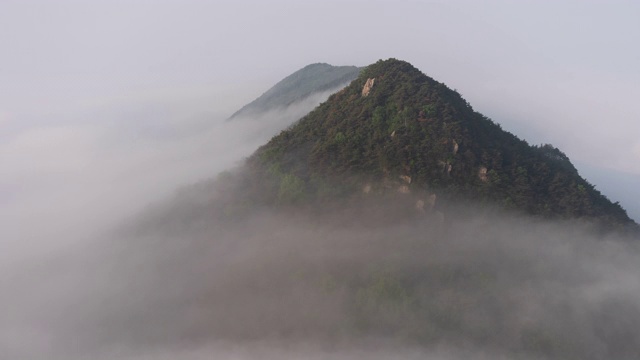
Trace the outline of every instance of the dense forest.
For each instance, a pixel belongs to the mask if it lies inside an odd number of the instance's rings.
[[[618,229],[637,227],[619,204],[611,202],[580,175],[563,152],[549,144],[533,146],[504,130],[499,125],[476,111],[455,91],[425,75],[408,63],[392,59],[378,62],[364,69],[356,80],[291,127],[273,138],[249,159],[253,179],[259,179],[256,193],[263,203],[280,204],[344,198],[360,192],[363,188],[375,194],[394,192],[411,193],[422,199],[436,194],[439,199],[463,199],[483,203],[496,204],[500,207],[546,218],[585,219]]]

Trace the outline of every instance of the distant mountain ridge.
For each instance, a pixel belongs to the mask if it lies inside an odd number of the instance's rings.
[[[259,97],[239,110],[230,117],[229,120],[244,117],[248,117],[268,111],[286,107],[296,102],[318,93],[336,89],[341,86],[345,86],[352,81],[356,79],[361,69],[355,66],[334,66],[324,63],[314,63],[306,66],[283,79]]]
[[[293,203],[331,197],[346,197],[363,192],[382,193],[397,192],[411,194],[421,206],[433,200],[432,196],[486,201],[511,209],[549,218],[579,218],[592,220],[615,227],[638,227],[618,203],[613,203],[580,176],[565,154],[551,145],[531,146],[473,109],[458,93],[425,75],[408,63],[393,58],[369,66],[347,87],[335,94],[289,129],[282,132],[257,151],[249,160],[255,176],[262,182],[261,197],[268,203]]]

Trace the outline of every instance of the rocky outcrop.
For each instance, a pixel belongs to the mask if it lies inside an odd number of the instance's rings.
[[[478,176],[481,181],[486,182],[488,181],[487,171],[488,173],[487,167],[481,166],[478,172]]]
[[[443,173],[445,173],[449,177],[452,170],[452,164],[451,164],[447,161],[448,162],[442,161],[438,161],[438,164],[443,167],[442,168]]]
[[[402,180],[407,184],[411,184],[412,178],[409,176],[405,175],[401,175],[398,177]]]
[[[362,96],[364,97],[368,96],[374,84],[375,80],[375,78],[368,78],[362,90]]]

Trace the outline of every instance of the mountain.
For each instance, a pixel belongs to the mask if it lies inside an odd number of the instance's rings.
[[[106,313],[100,301],[100,309],[81,313],[103,315],[96,324],[73,332],[72,342],[92,331],[112,341],[156,344],[224,341],[242,348],[253,343],[338,349],[333,355],[311,358],[337,358],[342,345],[379,354],[380,349],[393,348],[393,358],[596,360],[638,358],[640,309],[637,263],[640,241],[614,230],[638,228],[621,207],[605,198],[580,176],[565,154],[551,145],[531,146],[475,111],[459,94],[430,78],[406,62],[391,59],[368,66],[356,80],[256,151],[244,164],[215,178],[184,189],[164,205],[152,208],[122,232],[123,250],[114,254],[108,274],[126,271],[114,279],[137,280],[128,286],[112,286],[119,294],[146,294],[145,289],[153,289],[152,304],[126,300],[128,312]],[[414,354],[399,353],[400,349],[416,349]],[[372,357],[360,351],[355,358]]]
[[[578,218],[617,228],[638,227],[618,203],[613,203],[580,176],[566,155],[551,145],[533,146],[504,130],[500,126],[476,111],[455,91],[427,76],[406,62],[390,59],[370,65],[347,87],[335,94],[289,129],[285,130],[259,149],[249,160],[254,179],[260,179],[259,195],[264,203],[278,204],[314,201],[329,198],[346,198],[363,193],[379,194],[402,193],[413,197],[418,207],[433,207],[444,199],[472,200],[547,218],[573,219]]]
[[[314,63],[306,66],[283,79],[259,97],[239,110],[230,117],[229,120],[242,117],[246,117],[277,109],[285,108],[293,103],[307,98],[313,95],[328,91],[334,90],[349,83],[357,77],[361,69],[354,66],[334,66],[323,63]]]

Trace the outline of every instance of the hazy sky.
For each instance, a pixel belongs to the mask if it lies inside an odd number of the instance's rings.
[[[314,62],[363,66],[389,56],[409,61],[427,74],[457,90],[478,110],[533,144],[549,142],[559,147],[582,169],[594,169],[593,174],[603,174],[603,168],[612,170],[594,184],[629,209],[636,208],[640,217],[640,193],[630,187],[622,189],[617,179],[624,174],[627,187],[640,177],[640,110],[636,103],[640,96],[640,3],[633,1],[240,1],[49,0],[45,1],[1,0],[0,11],[0,203],[14,196],[17,188],[43,174],[62,174],[92,161],[88,154],[105,149],[104,144],[121,143],[120,151],[137,139],[170,135],[186,119],[202,118],[217,119],[228,115],[295,70]]]

